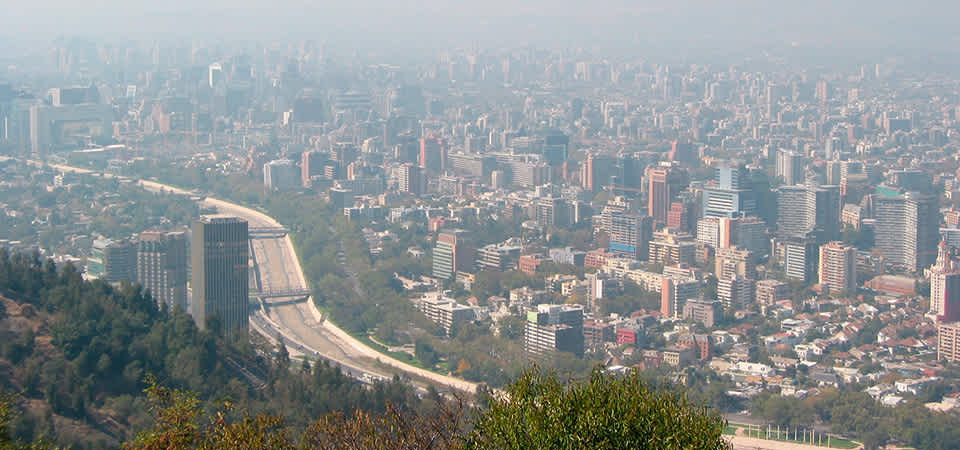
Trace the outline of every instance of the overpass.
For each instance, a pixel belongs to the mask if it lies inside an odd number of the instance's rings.
[[[272,289],[251,291],[251,296],[253,296],[265,299],[292,297],[309,297],[313,292],[307,288],[279,288],[277,289]]]
[[[277,227],[261,226],[259,227],[248,227],[248,234],[250,239],[283,238],[290,232],[286,227]]]

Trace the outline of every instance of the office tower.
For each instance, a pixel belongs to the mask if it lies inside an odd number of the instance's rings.
[[[199,329],[205,330],[211,320],[215,320],[223,336],[234,338],[246,338],[248,326],[248,303],[249,299],[248,256],[249,239],[247,222],[241,218],[220,216],[208,216],[194,221],[191,229],[192,279],[191,283],[192,295],[191,307],[193,317]]]
[[[843,161],[831,160],[826,162],[825,168],[826,176],[826,181],[828,185],[840,185],[844,181],[843,170]]]
[[[787,241],[783,245],[784,265],[784,272],[787,277],[806,283],[811,283],[815,281],[819,267],[818,263],[819,255],[819,247],[815,241],[809,240],[796,239]]]
[[[581,169],[581,179],[585,190],[596,193],[610,184],[610,180],[616,173],[616,160],[610,156],[604,155],[597,155],[590,153],[587,157]]]
[[[780,236],[800,238],[804,237],[810,230],[812,219],[810,216],[811,211],[808,208],[808,190],[807,186],[798,185],[794,186],[783,186],[777,189],[777,235]]]
[[[535,218],[539,225],[546,227],[556,227],[561,228],[569,226],[572,222],[572,212],[570,206],[567,201],[562,198],[552,194],[537,198],[534,204],[535,212]]]
[[[685,188],[688,182],[686,174],[682,169],[673,166],[668,163],[650,169],[648,173],[649,182],[648,185],[648,215],[653,218],[654,222],[658,224],[666,224],[671,204],[679,192]]]
[[[359,150],[353,142],[336,142],[331,149],[331,155],[334,161],[338,163],[340,167],[345,167],[357,160],[359,156]]]
[[[537,306],[537,310],[527,312],[524,337],[524,347],[527,352],[534,355],[540,355],[554,351],[570,352],[578,356],[583,356],[584,350],[583,321],[583,310],[581,306],[541,304]]]
[[[545,135],[544,142],[541,153],[542,161],[553,167],[557,167],[563,164],[568,159],[568,153],[570,137],[558,130],[552,130]]]
[[[938,360],[944,360],[955,363],[960,362],[960,322],[954,322],[950,323],[944,322],[938,324],[938,344],[937,346]]]
[[[352,190],[340,188],[331,188],[328,193],[330,202],[334,210],[342,212],[344,208],[354,207],[354,194]]]
[[[826,242],[839,239],[840,234],[841,196],[839,186],[798,186],[783,186],[777,190],[777,221],[778,227],[777,234],[782,237],[803,238],[811,235],[820,242]]]
[[[422,195],[425,191],[426,183],[422,172],[422,168],[411,163],[405,163],[399,169],[398,185],[399,192],[409,193],[415,196]]]
[[[669,154],[669,160],[675,162],[689,166],[696,166],[699,161],[699,156],[693,144],[691,143],[674,140],[671,145],[671,150]]]
[[[748,170],[742,163],[715,168],[715,185],[704,186],[703,199],[703,217],[735,217],[751,215],[755,215],[757,208],[756,197]]]
[[[722,319],[723,309],[721,303],[717,300],[708,300],[690,299],[684,304],[682,316],[685,319],[691,319],[702,324],[705,328],[711,328]]]
[[[283,191],[294,189],[301,185],[300,174],[292,160],[284,159],[270,161],[263,166],[263,181],[267,189]]]
[[[824,79],[817,82],[815,90],[815,97],[823,106],[827,103],[830,97],[830,88],[828,83]]]
[[[485,136],[468,135],[465,140],[464,151],[469,154],[479,154],[484,152],[486,148],[486,143],[488,142],[489,138]]]
[[[757,255],[764,255],[769,253],[769,240],[766,224],[760,219],[756,217],[750,216],[749,217],[727,218],[718,218],[718,247],[723,248],[728,248],[734,246],[747,250]]]
[[[682,313],[687,300],[699,298],[702,285],[700,281],[691,278],[687,279],[664,277],[661,282],[661,314],[665,317],[670,318],[679,317]]]
[[[615,212],[607,214],[609,222],[607,229],[609,237],[609,250],[613,253],[639,260],[647,260],[649,251],[649,244],[652,238],[652,219],[647,216]]]
[[[852,294],[856,291],[857,284],[856,275],[856,251],[854,247],[845,245],[841,242],[834,241],[821,246],[819,257],[819,284],[828,286],[831,291],[846,291]]]
[[[90,257],[87,262],[87,272],[89,276],[99,278],[110,283],[136,280],[136,246],[128,240],[97,239],[93,244]]]
[[[747,250],[734,247],[716,248],[715,265],[715,275],[718,279],[722,279],[738,275],[743,277],[756,278],[756,265],[753,254]]]
[[[754,296],[754,280],[738,275],[722,278],[718,279],[717,292],[718,300],[726,310],[730,311],[741,310],[753,300]]]
[[[137,246],[137,282],[147,289],[158,305],[166,305],[168,309],[180,308],[183,312],[187,312],[187,237],[185,232],[172,232],[148,231],[140,234]]]
[[[222,84],[224,78],[223,71],[223,67],[221,63],[217,62],[218,63],[213,63],[208,66],[208,85],[211,89],[217,87]]]
[[[930,292],[930,300],[929,315],[941,322],[953,322],[960,321],[960,264],[954,259],[946,242],[941,242],[938,247],[938,256],[936,262],[929,270]]]
[[[438,173],[446,169],[447,161],[447,151],[445,143],[440,137],[430,136],[421,138],[420,143],[420,150],[418,162],[420,167]]]
[[[667,214],[667,220],[666,224],[668,228],[672,228],[684,232],[690,232],[696,222],[696,214],[695,205],[689,201],[681,200],[672,202],[669,210]]]
[[[322,123],[326,116],[328,109],[324,98],[320,92],[314,89],[308,88],[298,93],[292,104],[293,118],[296,123]]]
[[[905,266],[909,270],[920,271],[934,263],[937,255],[937,244],[940,240],[938,230],[940,221],[939,202],[936,196],[910,192],[902,193],[880,185],[872,198],[874,218],[876,219],[875,232],[876,248],[888,261]]]
[[[466,230],[457,229],[442,232],[438,234],[437,240],[433,251],[432,268],[433,277],[442,280],[448,280],[453,278],[457,272],[472,272],[474,264],[474,251],[469,242]]]
[[[619,188],[624,188],[627,190],[638,190],[642,188],[642,179],[643,171],[641,168],[641,161],[636,158],[631,154],[625,154],[618,157],[617,164],[616,180],[613,184]]]
[[[760,280],[755,283],[756,301],[758,304],[763,306],[772,305],[777,301],[791,298],[790,289],[788,283],[773,279]]]
[[[776,175],[782,184],[789,186],[805,182],[805,167],[804,160],[802,155],[794,151],[784,149],[780,149],[777,153],[776,168]]]

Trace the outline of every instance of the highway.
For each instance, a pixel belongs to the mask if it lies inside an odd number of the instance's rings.
[[[363,380],[392,378],[394,374],[402,375],[420,386],[433,385],[442,391],[450,389],[475,394],[478,384],[439,374],[416,367],[383,354],[361,342],[325,318],[313,303],[312,297],[303,300],[292,298],[273,298],[268,301],[261,299],[262,308],[257,309],[251,317],[251,328],[274,341],[280,335],[292,356],[301,355],[314,358],[323,358],[340,365],[350,374]],[[301,289],[309,287],[289,234],[252,239],[251,247],[261,291]],[[250,227],[277,228],[284,226],[273,218],[259,211],[207,196],[200,201],[202,207],[215,208],[219,213],[244,218]],[[169,192],[192,196],[196,193],[148,180],[138,180],[139,185],[151,192]],[[87,169],[51,164],[52,168],[66,172],[97,174]],[[360,293],[361,288],[354,278],[354,288]],[[39,162],[27,161],[31,165],[40,166]]]

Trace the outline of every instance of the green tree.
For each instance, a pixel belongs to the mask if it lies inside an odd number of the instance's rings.
[[[673,391],[654,388],[642,380],[637,372],[620,376],[608,374],[597,368],[588,380],[565,383],[554,374],[545,374],[535,369],[529,370],[507,388],[505,395],[489,397],[490,408],[479,416],[468,439],[467,448],[527,449],[532,448],[606,448],[611,449],[662,448],[717,449],[729,447],[721,437],[726,423],[718,414],[709,412],[704,407],[691,404],[684,396]]]

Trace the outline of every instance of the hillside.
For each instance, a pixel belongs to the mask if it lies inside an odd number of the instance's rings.
[[[63,355],[52,343],[52,338],[49,333],[52,316],[45,312],[39,311],[31,305],[0,296],[0,306],[6,313],[0,321],[0,342],[4,342],[0,356],[0,392],[24,393],[31,380],[33,367],[28,367],[23,363],[25,357],[32,356],[44,361],[62,359]],[[47,436],[58,435],[62,437],[61,442],[87,442],[92,447],[114,447],[128,437],[131,423],[137,419],[131,416],[123,417],[113,410],[90,408],[88,420],[78,420],[55,413],[50,403],[44,398],[20,398],[17,405],[21,411],[14,424],[13,431],[20,437],[28,437],[33,434],[32,430],[39,430]]]
[[[411,390],[398,382],[382,383],[368,388],[342,374],[338,368],[325,364],[291,366],[291,362],[284,351],[258,350],[248,343],[228,343],[197,329],[191,317],[181,312],[160,310],[138,286],[125,284],[116,288],[99,281],[85,282],[71,264],[59,268],[35,255],[9,254],[0,248],[0,293],[3,309],[0,319],[0,390],[17,397],[17,407],[22,411],[11,425],[13,437],[30,442],[42,436],[55,444],[87,448],[114,447],[132,437],[136,432],[155,424],[144,391],[151,379],[166,387],[194,392],[202,403],[210,406],[228,401],[235,407],[231,415],[286,413],[292,429],[301,429],[329,412],[350,412],[357,409],[374,412],[384,411],[388,403],[408,407],[418,403]],[[259,355],[276,353],[272,360]]]

